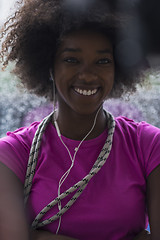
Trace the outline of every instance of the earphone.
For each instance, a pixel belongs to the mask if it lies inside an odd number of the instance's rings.
[[[102,107],[103,106],[98,107],[100,108],[98,109],[94,119],[93,124],[90,130],[89,131],[81,141],[77,147],[76,146],[75,151],[73,157],[71,155],[70,151],[64,142],[61,136],[61,133],[56,119],[55,112],[56,112],[55,105],[55,86],[52,71],[50,68],[50,76],[53,82],[53,88],[54,108],[54,112],[53,119],[57,134],[61,142],[66,149],[69,155],[71,162],[71,164],[69,168],[62,176],[59,181],[58,188],[58,198],[61,194],[60,190],[62,185],[67,178],[70,173],[70,172],[74,165],[76,156],[79,149],[81,145],[84,141],[89,135],[93,130],[96,124],[97,117],[99,112]],[[60,228],[61,222],[61,218],[60,216],[59,221],[58,227],[56,233],[57,235],[58,233]],[[58,206],[59,212],[62,208],[61,205],[61,200],[58,204]]]
[[[57,121],[54,121],[54,122],[58,136],[61,137],[61,135],[59,127]]]

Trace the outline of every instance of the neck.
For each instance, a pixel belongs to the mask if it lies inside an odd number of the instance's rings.
[[[65,114],[64,110],[62,113],[59,109],[57,121],[59,126],[60,131],[62,135],[68,138],[76,140],[81,140],[86,136],[93,126],[97,111],[89,115],[84,115],[78,114],[74,112],[70,113],[66,112]],[[100,135],[106,128],[106,116],[103,110],[103,108],[101,108],[98,113],[97,116],[96,122],[94,128],[87,138],[85,139],[87,140],[92,139]]]

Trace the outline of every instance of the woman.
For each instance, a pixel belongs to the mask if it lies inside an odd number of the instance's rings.
[[[118,15],[113,13],[106,2],[85,1],[85,6],[80,2],[70,5],[70,1],[50,0],[28,1],[17,11],[14,17],[6,24],[2,35],[6,35],[3,45],[1,57],[5,67],[10,60],[16,62],[14,71],[19,77],[28,89],[39,95],[47,96],[52,100],[57,101],[58,109],[41,123],[35,122],[28,127],[24,127],[8,134],[0,140],[0,188],[1,192],[0,203],[0,232],[2,240],[15,239],[42,239],[81,239],[85,240],[94,239],[125,240],[136,239],[141,240],[150,239],[157,240],[160,235],[159,224],[160,176],[160,157],[159,151],[160,130],[144,122],[140,123],[121,117],[114,119],[110,114],[103,111],[103,103],[108,97],[121,95],[126,91],[133,91],[137,82],[141,83],[144,78],[144,60],[140,58],[128,65],[120,59],[119,51],[117,33],[125,23]],[[151,235],[144,230],[148,223],[148,215],[150,221]],[[25,210],[23,200],[23,186],[25,190]],[[33,226],[31,232],[29,226]]]

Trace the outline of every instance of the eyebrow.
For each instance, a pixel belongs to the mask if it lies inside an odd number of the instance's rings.
[[[83,51],[79,48],[66,48],[62,50],[61,53],[68,52],[81,52]],[[110,53],[111,55],[113,53],[112,50],[108,49],[104,49],[102,50],[98,50],[95,52],[102,54]]]
[[[79,52],[83,51],[79,48],[66,48],[62,50],[61,53],[68,52]]]
[[[110,49],[106,49],[102,50],[97,50],[98,53],[106,54],[107,53],[113,54],[113,51]]]

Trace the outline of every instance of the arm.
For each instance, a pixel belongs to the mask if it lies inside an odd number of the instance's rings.
[[[151,234],[147,233],[149,232],[145,230],[141,231],[133,240],[151,240]]]
[[[147,180],[147,203],[149,218],[150,225],[152,237],[150,238],[153,240],[159,240],[160,238],[160,164],[157,168],[152,171]]]
[[[16,175],[8,168],[4,165],[5,164],[0,163],[0,239],[3,240],[9,240],[13,239],[18,240],[29,240],[29,233],[28,226],[25,213],[23,199],[23,185]]]
[[[147,203],[149,218],[150,225],[151,231],[152,234],[147,234],[147,232],[145,230],[143,231],[134,238],[134,240],[159,240],[160,238],[160,164],[157,168],[152,171],[147,180]]]
[[[151,234],[147,234],[147,233],[145,230],[143,231],[134,238],[134,240],[159,240],[160,238],[160,164],[157,168],[152,171],[147,180],[147,203],[149,218],[150,226],[151,230]]]
[[[16,175],[8,168],[3,164],[0,161],[0,240],[9,240],[13,239],[18,240],[53,240],[74,240],[73,238],[62,236],[55,235],[49,232],[40,230],[36,230],[29,234],[29,228],[27,223],[26,216],[24,208],[23,185]]]

